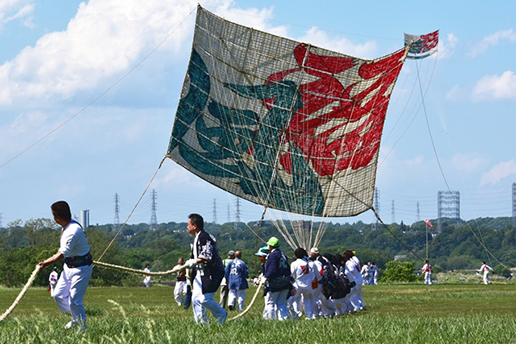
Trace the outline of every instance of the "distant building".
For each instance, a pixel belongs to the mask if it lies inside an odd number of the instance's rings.
[[[83,228],[87,228],[90,226],[89,221],[89,210],[83,210],[81,211],[80,222],[83,227]]]

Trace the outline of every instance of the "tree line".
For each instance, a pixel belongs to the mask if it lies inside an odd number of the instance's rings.
[[[330,223],[319,246],[320,251],[334,254],[343,252],[347,249],[354,249],[363,263],[373,261],[382,270],[396,257],[399,261],[414,262],[411,266],[417,270],[423,263],[408,251],[406,246],[421,257],[425,257],[428,244],[429,258],[435,270],[477,269],[483,260],[490,262],[490,257],[483,246],[507,266],[516,266],[516,229],[512,227],[512,218],[484,218],[457,225],[456,220],[444,219],[440,233],[431,229],[428,233],[423,220],[410,225],[392,223],[388,226],[389,230],[359,221],[355,223]],[[179,257],[189,258],[192,237],[186,232],[186,222],[178,223],[160,223],[153,231],[147,223],[125,225],[110,248],[105,250],[117,232],[110,224],[85,228],[94,260],[101,256],[103,262],[141,269],[149,262],[154,272],[173,269]],[[37,262],[44,260],[56,252],[59,246],[60,228],[50,219],[42,218],[30,220],[24,223],[20,220],[9,223],[6,228],[0,228],[0,272],[0,286],[23,286],[34,269]],[[206,224],[205,228],[216,236],[221,257],[225,258],[229,250],[239,250],[243,252],[243,260],[249,265],[251,274],[259,274],[259,264],[255,259],[254,253],[271,235],[283,239],[272,223],[265,220],[261,226],[255,222],[245,223]],[[141,282],[142,276],[98,267],[94,271],[91,284],[96,286],[123,285],[134,285]],[[49,269],[37,275],[34,285],[44,286],[48,284]],[[293,250],[284,243],[281,248],[291,257]],[[164,282],[173,280],[173,276],[160,278]],[[258,231],[261,239],[255,238]],[[494,267],[499,264],[492,260]]]

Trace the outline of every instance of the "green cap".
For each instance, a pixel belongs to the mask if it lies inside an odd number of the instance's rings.
[[[275,248],[280,246],[279,239],[278,239],[275,237],[271,237],[268,242],[267,244],[270,246]]]

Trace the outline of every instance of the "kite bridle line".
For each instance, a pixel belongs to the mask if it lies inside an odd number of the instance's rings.
[[[417,78],[422,101],[421,107],[422,106],[428,131],[432,146],[438,165],[442,177],[449,192],[451,192],[451,189],[449,185],[441,165],[440,161],[435,145],[432,133],[430,128],[428,116],[426,109],[424,98],[425,94],[423,91],[422,85],[419,73],[419,66],[416,59]],[[469,223],[465,221],[466,225],[473,235],[478,242],[482,247],[488,254],[489,260],[491,257],[497,261],[501,265],[508,269],[510,268],[501,262],[485,245],[479,236],[475,232]],[[481,232],[479,231],[479,232],[481,236]],[[435,70],[435,63],[434,68]],[[433,70],[432,73],[433,76]]]

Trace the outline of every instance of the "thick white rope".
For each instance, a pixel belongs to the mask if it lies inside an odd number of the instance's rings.
[[[107,268],[139,274],[143,274],[153,276],[161,276],[176,273],[189,267],[187,264],[177,266],[170,270],[158,272],[147,272],[143,270],[135,269],[116,265],[97,261],[94,261],[94,264],[102,267]],[[33,282],[41,268],[38,264],[32,273],[29,279],[13,303],[0,317],[0,322],[7,318],[14,309],[19,303]],[[250,303],[245,310],[229,320],[234,320],[242,316],[248,312],[254,303],[261,289],[263,282],[261,279],[257,289],[257,290]]]
[[[1,322],[9,316],[9,315],[14,309],[18,304],[28,289],[32,284],[37,274],[41,269],[40,265],[36,265],[36,267],[32,273],[29,279],[22,290],[21,291],[18,296],[13,303],[0,317],[0,322]]]
[[[230,319],[227,320],[230,321],[231,321],[243,316],[245,314],[248,312],[254,303],[258,295],[262,290],[261,288],[264,280],[260,279],[260,282],[257,288],[257,290],[251,301],[251,302],[244,311],[243,311],[234,317]]]
[[[94,261],[94,264],[102,267],[107,268],[123,271],[134,273],[147,275],[152,276],[161,276],[176,273],[187,268],[188,267],[186,264],[181,266],[177,266],[170,270],[157,272],[147,272],[143,270],[135,269],[121,266],[102,262],[98,261]]]

